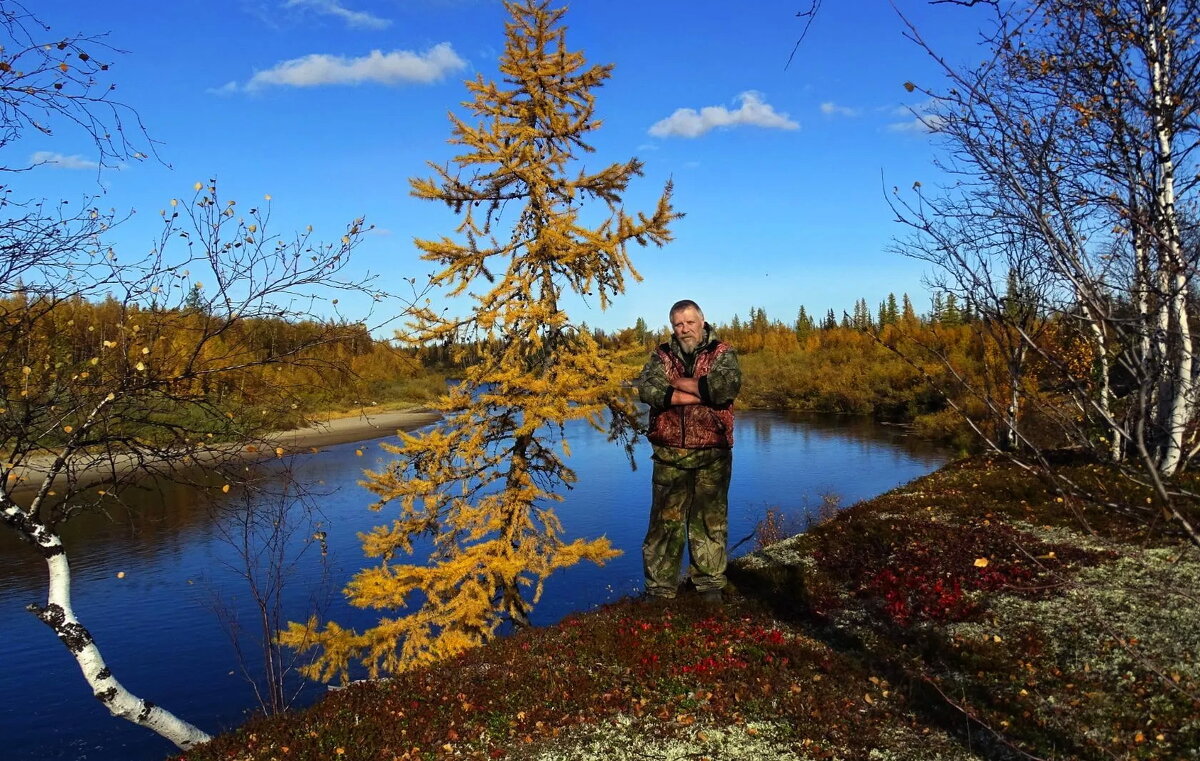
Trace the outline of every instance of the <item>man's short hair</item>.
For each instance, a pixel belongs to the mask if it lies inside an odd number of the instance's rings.
[[[693,309],[703,318],[703,313],[700,307],[695,301],[688,299],[683,299],[674,303],[670,309],[669,314],[669,318],[673,321],[675,314],[686,309]]]

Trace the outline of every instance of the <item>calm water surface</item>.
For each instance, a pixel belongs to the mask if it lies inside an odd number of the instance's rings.
[[[109,521],[87,516],[69,525],[65,537],[74,572],[74,600],[77,617],[89,628],[118,679],[129,689],[213,733],[238,725],[257,704],[225,631],[214,612],[214,599],[252,626],[251,602],[236,572],[237,558],[211,505],[179,487],[163,487],[127,498],[138,503],[138,518]],[[0,542],[0,756],[11,761],[57,760],[138,761],[163,758],[175,748],[147,731],[111,717],[89,692],[74,661],[49,630],[23,609],[30,602],[45,603],[45,565],[5,531]],[[939,467],[948,458],[944,450],[861,419],[744,411],[738,417],[730,511],[731,544],[750,534],[768,506],[777,506],[796,513],[819,506],[822,493],[836,493],[845,505],[880,493]],[[535,624],[551,624],[570,612],[590,608],[640,590],[640,546],[648,510],[649,447],[643,443],[635,453],[640,469],[632,473],[623,452],[585,424],[566,429],[579,482],[558,509],[568,537],[605,535],[625,554],[604,566],[581,565],[552,576],[534,616]],[[326,537],[334,591],[364,564],[356,534],[391,518],[365,509],[372,496],[356,484],[363,468],[381,465],[390,458],[378,445],[385,439],[335,446],[293,462],[298,476],[320,495],[316,500]],[[284,596],[288,618],[305,619],[321,574],[320,553],[311,550],[297,559]],[[351,608],[333,593],[328,614],[342,625],[369,626],[378,614]],[[301,704],[318,698],[323,690],[312,686],[300,698]],[[233,493],[226,500],[246,498]]]

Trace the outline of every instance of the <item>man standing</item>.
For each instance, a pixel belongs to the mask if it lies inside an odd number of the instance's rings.
[[[741,373],[734,348],[716,338],[695,301],[681,300],[671,307],[672,340],[655,348],[637,381],[640,399],[651,407],[648,437],[653,446],[653,492],[649,527],[643,546],[646,596],[670,598],[676,594],[684,544],[689,545],[690,579],[705,601],[719,603],[726,583],[728,490],[732,463],[733,429],[733,402],[741,386]]]

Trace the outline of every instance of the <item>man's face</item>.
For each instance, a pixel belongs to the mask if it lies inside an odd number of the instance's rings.
[[[704,336],[704,320],[703,315],[693,308],[684,308],[671,315],[672,325],[674,335],[684,349],[690,353],[694,351]]]

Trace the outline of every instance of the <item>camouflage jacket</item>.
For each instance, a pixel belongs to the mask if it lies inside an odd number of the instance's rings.
[[[711,326],[705,324],[705,339],[692,354],[685,353],[675,338],[657,347],[642,370],[637,382],[640,399],[651,407],[648,437],[655,446],[655,459],[684,467],[699,467],[715,453],[702,453],[695,450],[727,450],[733,446],[733,403],[741,385],[741,373],[735,350],[714,335]],[[671,405],[672,386],[670,381],[680,377],[697,377],[702,405]]]

